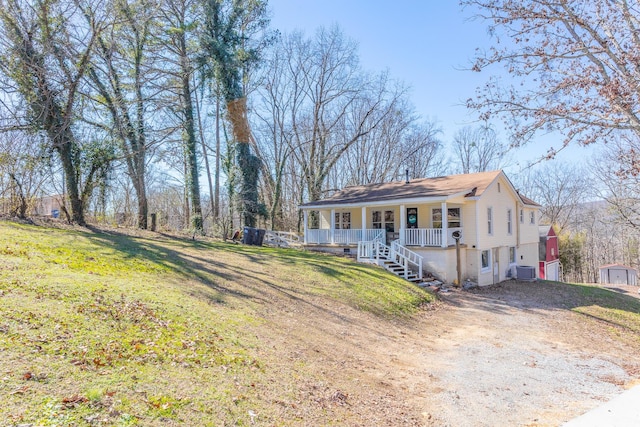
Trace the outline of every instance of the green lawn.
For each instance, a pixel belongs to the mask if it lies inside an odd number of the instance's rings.
[[[150,233],[138,238],[112,232],[69,230],[0,222],[0,425],[32,424],[37,425],[251,425],[253,412],[277,426],[302,421],[283,419],[276,402],[262,398],[258,385],[274,380],[269,361],[256,336],[246,332],[251,328],[269,328],[269,322],[259,315],[264,308],[299,300],[349,306],[391,322],[409,318],[433,299],[431,294],[377,268],[353,263],[347,259],[293,250],[250,247],[219,242],[183,240]],[[270,384],[273,391],[286,384]]]
[[[581,300],[581,304],[573,309],[576,312],[591,318],[601,321],[610,326],[616,328],[636,334],[640,338],[640,299],[624,295],[607,289],[591,286],[575,284],[574,286]]]

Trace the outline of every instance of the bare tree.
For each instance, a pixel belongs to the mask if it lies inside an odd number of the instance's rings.
[[[429,176],[436,176],[440,173],[445,162],[441,161],[442,151],[442,143],[438,138],[439,130],[434,124],[427,121],[419,121],[412,112],[410,106],[406,105],[398,109],[395,113],[388,115],[382,123],[352,146],[338,163],[335,171],[339,178],[336,186],[357,185],[385,182],[405,179],[405,173],[408,169],[410,177],[419,178]]]
[[[138,228],[147,229],[148,205],[146,191],[146,170],[150,145],[148,124],[152,109],[150,105],[152,98],[148,84],[157,77],[157,73],[151,73],[151,63],[153,58],[151,54],[152,32],[156,15],[156,3],[152,0],[144,0],[139,3],[131,3],[121,0],[115,2],[110,10],[117,25],[112,26],[98,37],[96,53],[93,57],[88,75],[95,88],[94,102],[99,104],[97,120],[103,117],[101,108],[107,109],[110,122],[98,121],[96,124],[111,134],[119,141],[127,172],[135,189],[138,208]]]
[[[584,203],[594,200],[596,196],[593,184],[593,179],[590,175],[589,169],[573,164],[553,161],[549,163],[540,164],[537,168],[530,171],[528,175],[524,172],[514,177],[515,184],[522,192],[542,205],[541,212],[543,222],[556,226],[559,232],[575,225],[580,221],[578,217]]]
[[[638,145],[640,133],[640,69],[638,57],[640,50],[640,11],[636,3],[623,0],[588,2],[572,0],[462,0],[462,4],[477,12],[479,17],[489,22],[491,34],[496,38],[495,47],[478,57],[473,68],[477,71],[488,69],[494,65],[503,65],[505,71],[516,81],[512,87],[505,87],[500,75],[492,77],[477,97],[468,101],[468,106],[482,111],[482,119],[488,119],[495,115],[503,117],[513,133],[513,145],[527,143],[537,132],[562,131],[565,137],[561,147],[550,148],[548,157],[553,157],[557,151],[572,142],[587,144],[606,141],[616,134],[634,134],[627,141],[626,154],[635,161],[629,173],[640,174],[640,152]]]
[[[30,135],[23,132],[13,131],[15,132],[0,133],[0,202],[0,214],[4,213],[24,219],[30,214],[30,209],[43,186],[47,178],[47,169],[45,163],[45,147],[38,135]]]
[[[165,59],[165,71],[170,74],[169,89],[173,96],[169,108],[178,116],[180,134],[184,151],[184,169],[188,198],[190,202],[191,226],[196,233],[204,233],[199,179],[198,144],[193,80],[196,66],[195,37],[194,31],[196,24],[201,17],[197,13],[197,4],[195,0],[164,0],[161,6],[163,24],[167,30],[161,40],[167,52]]]
[[[640,230],[640,175],[628,173],[629,170],[634,168],[634,158],[627,156],[626,143],[617,141],[602,150],[591,162],[591,167],[594,171],[594,176],[600,190],[599,194],[613,209],[619,221],[636,230]]]
[[[459,168],[459,172],[467,174],[468,173],[481,172],[500,169],[504,166],[504,162],[507,154],[507,147],[499,141],[497,133],[493,127],[486,122],[484,125],[474,128],[468,126],[461,129],[455,134],[453,142],[453,150],[455,154],[455,163],[457,163]]]
[[[306,40],[301,33],[295,33],[283,39],[283,47],[288,54],[291,84],[293,89],[290,110],[292,137],[289,141],[292,155],[303,172],[302,177],[309,200],[316,200],[322,197],[327,178],[337,163],[350,148],[384,123],[386,119],[397,111],[397,104],[404,94],[405,89],[391,81],[387,74],[369,75],[362,71],[358,63],[356,44],[345,38],[338,26],[330,29],[320,28],[313,40]]]
[[[40,0],[33,2],[18,0],[1,0],[0,5],[0,37],[1,49],[9,60],[0,61],[1,72],[13,83],[14,94],[21,97],[26,113],[23,124],[45,132],[50,145],[60,158],[65,176],[66,189],[71,208],[68,218],[81,225],[85,224],[84,212],[87,201],[100,177],[105,173],[113,156],[111,148],[104,139],[79,129],[77,123],[79,96],[83,79],[87,73],[98,35],[103,31],[103,19],[99,16],[100,4],[80,2],[69,3],[52,0]]]
[[[258,78],[261,87],[256,91],[256,100],[253,104],[252,115],[254,122],[253,129],[258,137],[254,149],[261,162],[260,186],[262,198],[266,205],[270,224],[273,229],[280,229],[284,226],[282,206],[283,195],[287,184],[285,178],[293,144],[291,140],[293,135],[290,114],[294,114],[292,94],[296,93],[293,87],[297,80],[290,78],[290,74],[298,71],[289,69],[287,54],[278,43],[271,51],[262,68]]]

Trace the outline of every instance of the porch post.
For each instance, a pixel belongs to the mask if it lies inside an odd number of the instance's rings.
[[[399,238],[400,244],[404,246],[405,244],[405,240],[406,218],[406,212],[405,205],[401,203],[400,208],[400,223]]]
[[[447,205],[446,201],[441,203],[442,217],[442,238],[441,247],[446,248],[448,245],[448,214]]]
[[[331,209],[330,214],[330,243],[333,244],[335,240],[334,238],[335,234],[335,209]]]
[[[362,227],[362,235],[360,240],[362,241],[366,241],[367,239],[367,234],[366,236],[367,231],[366,222],[366,207],[362,207],[361,209]]]
[[[303,234],[304,241],[303,241],[305,245],[308,243],[308,210],[304,209],[306,210],[303,210],[303,218],[304,236]]]

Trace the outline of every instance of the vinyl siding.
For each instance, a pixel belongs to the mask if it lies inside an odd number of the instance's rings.
[[[524,207],[524,224],[519,223],[519,217],[518,220],[518,224],[521,228],[520,232],[521,234],[521,241],[523,244],[530,243],[534,241],[539,241],[538,214],[538,210],[530,208]],[[530,215],[532,211],[535,216],[536,220],[534,224],[530,224]]]
[[[469,247],[477,245],[476,212],[476,202],[469,202],[462,206],[461,212],[462,220],[463,236],[462,241]]]
[[[517,195],[512,192],[508,183],[501,177],[487,188],[478,202],[478,241],[476,246],[479,250],[507,246],[517,246],[517,231],[514,212],[518,212],[517,199]],[[487,208],[492,207],[493,219],[493,231],[492,235],[488,235],[488,227]],[[512,233],[508,235],[507,228],[507,213],[510,208],[512,212]],[[498,192],[497,182],[500,182],[501,192]],[[535,228],[537,234],[537,224]]]

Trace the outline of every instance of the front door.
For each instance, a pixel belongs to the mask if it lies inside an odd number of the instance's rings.
[[[407,224],[407,228],[412,229],[417,229],[418,227],[418,209],[416,208],[407,208],[406,211]]]

